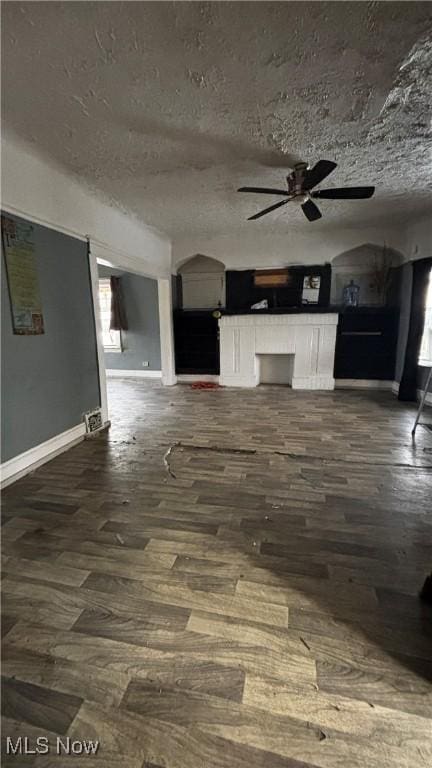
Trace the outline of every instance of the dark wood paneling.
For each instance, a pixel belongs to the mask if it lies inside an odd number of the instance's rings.
[[[338,323],[335,357],[335,378],[389,380],[394,380],[398,329],[398,310],[383,308],[360,308],[341,310]]]
[[[179,310],[174,312],[174,335],[176,372],[180,374],[219,374],[219,349],[218,320],[212,316],[211,312],[187,310],[183,311]]]
[[[268,300],[269,308],[302,307],[302,300],[303,278],[307,275],[321,275],[321,282],[318,306],[328,307],[330,299],[331,277],[331,264],[324,265],[296,266],[288,268],[289,286],[274,289],[257,287],[254,283],[255,270],[227,270],[226,275],[226,304],[227,311],[234,311],[249,310],[251,305],[264,299]]]

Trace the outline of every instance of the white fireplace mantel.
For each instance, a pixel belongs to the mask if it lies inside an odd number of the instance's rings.
[[[335,383],[333,371],[338,317],[338,313],[297,313],[293,314],[228,315],[222,316],[219,321],[220,337],[220,383],[225,386],[254,387],[260,383],[259,355],[294,355],[291,383],[293,389],[334,389]]]

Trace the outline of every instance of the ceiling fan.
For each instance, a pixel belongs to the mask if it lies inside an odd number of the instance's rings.
[[[309,221],[315,221],[323,216],[313,199],[363,199],[372,197],[375,190],[374,186],[334,188],[310,191],[327,177],[338,165],[333,161],[320,160],[311,170],[305,162],[297,163],[294,167],[293,173],[287,176],[287,190],[256,187],[242,187],[237,190],[241,192],[248,192],[264,194],[283,195],[285,199],[251,216],[248,220],[255,220],[292,201],[300,203],[304,214]]]

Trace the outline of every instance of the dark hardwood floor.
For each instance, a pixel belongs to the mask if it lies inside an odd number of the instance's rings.
[[[84,442],[10,487],[3,493],[3,738],[48,736],[50,754],[4,755],[4,766],[168,768],[418,768],[432,765],[432,645],[431,610],[416,597],[432,562],[432,443],[430,433],[420,427],[414,448],[410,434],[415,408],[398,403],[389,393],[304,393],[271,386],[250,390],[196,391],[187,386],[167,387],[132,379],[110,381],[111,431]],[[96,755],[55,755],[56,737],[101,741]],[[167,460],[173,477],[164,464],[164,454],[176,443]]]

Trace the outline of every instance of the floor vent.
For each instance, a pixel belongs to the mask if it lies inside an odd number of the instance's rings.
[[[97,408],[92,411],[88,412],[84,415],[86,427],[86,432],[91,433],[97,431],[103,427],[101,409]]]

